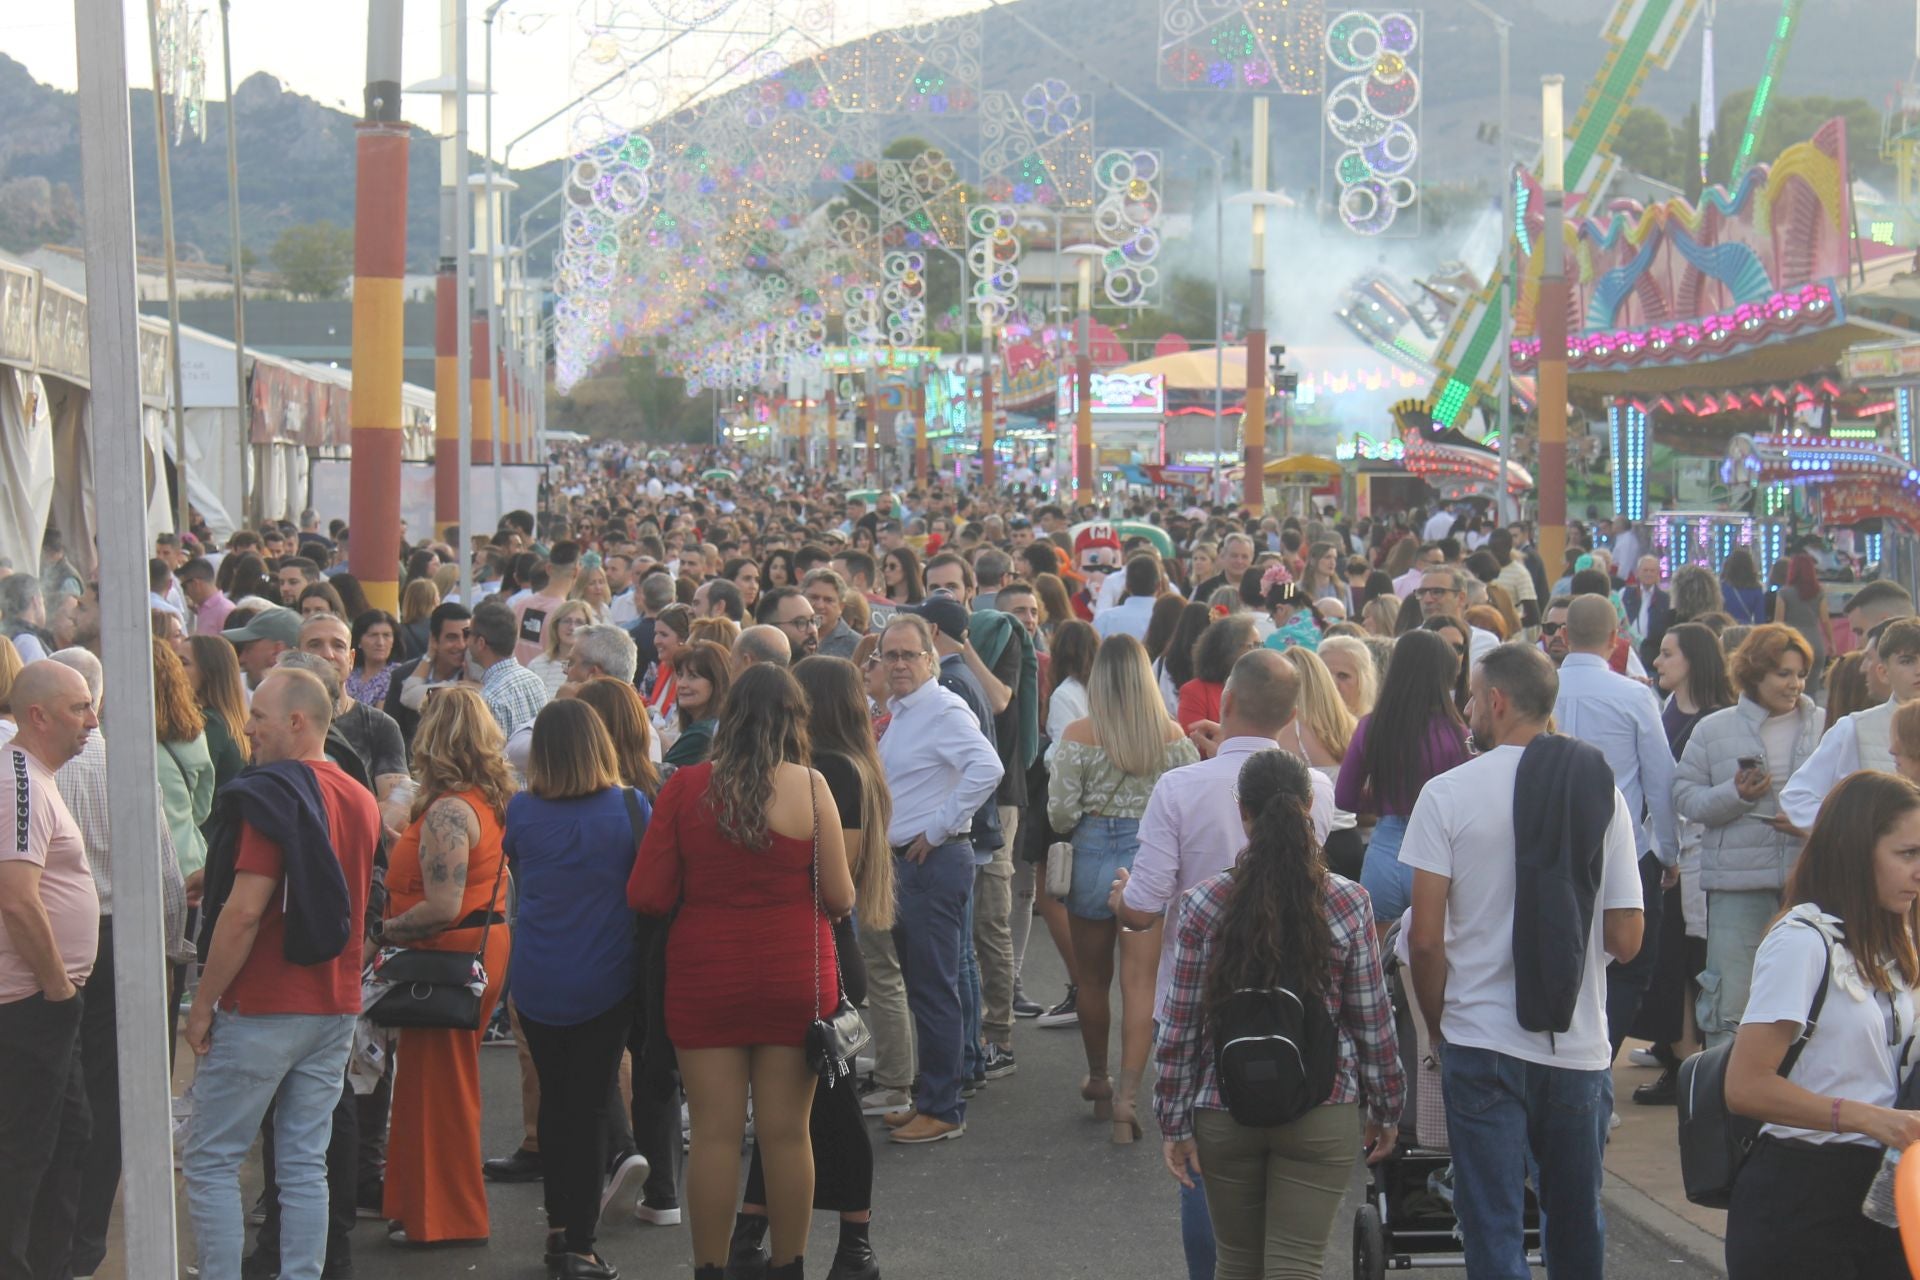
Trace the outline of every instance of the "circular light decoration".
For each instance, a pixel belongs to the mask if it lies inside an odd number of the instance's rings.
[[[1419,77],[1412,58],[1418,43],[1418,29],[1412,17],[1400,12],[1377,14],[1354,11],[1337,16],[1326,28],[1325,45],[1330,82],[1336,72],[1349,73],[1327,91],[1323,115],[1329,132],[1342,146],[1333,168],[1340,189],[1334,204],[1343,224],[1356,234],[1379,235],[1391,229],[1400,213],[1417,201]]]
[[[1019,263],[1022,247],[1016,234],[1017,214],[1011,206],[979,205],[969,210],[967,222],[969,237],[968,268],[973,279],[972,304],[982,320],[1000,320],[1011,314],[1016,305],[1019,282]]]
[[[1061,80],[1049,78],[1031,87],[1022,98],[1023,119],[1036,135],[1045,138],[1058,138],[1070,132],[1082,115],[1082,105],[1079,96],[1071,91],[1067,83]]]
[[[1094,223],[1096,238],[1108,249],[1101,259],[1103,290],[1110,304],[1134,308],[1149,305],[1158,280],[1157,260],[1161,246],[1160,227],[1161,201],[1158,186],[1161,162],[1157,150],[1109,149],[1099,154],[1094,165],[1096,196]]]

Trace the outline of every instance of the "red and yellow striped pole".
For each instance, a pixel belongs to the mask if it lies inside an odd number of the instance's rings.
[[[402,6],[400,0],[370,0],[365,114],[356,136],[355,274],[352,304],[352,359],[349,565],[372,607],[397,612],[400,538],[400,475],[403,447],[402,417],[404,280],[406,249],[409,127],[400,120]]]
[[[472,461],[475,465],[492,464],[495,449],[493,384],[488,346],[488,323],[484,313],[476,311],[471,321],[470,334],[470,354],[472,422]]]

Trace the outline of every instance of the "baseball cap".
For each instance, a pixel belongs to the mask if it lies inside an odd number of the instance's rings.
[[[955,641],[964,641],[967,635],[969,618],[968,610],[950,594],[940,593],[928,597],[922,604],[906,606],[899,611],[921,617],[931,626]]]
[[[293,610],[281,607],[262,610],[241,627],[222,631],[221,635],[236,646],[260,639],[274,640],[291,647],[298,644],[301,621],[300,615]]]

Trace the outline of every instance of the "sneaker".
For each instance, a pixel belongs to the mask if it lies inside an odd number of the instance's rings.
[[[1065,1027],[1078,1025],[1077,1002],[1077,987],[1070,985],[1064,998],[1057,1004],[1038,1016],[1037,1025],[1041,1027]]]
[[[483,1162],[483,1176],[490,1181],[504,1183],[521,1183],[541,1180],[543,1168],[540,1155],[537,1151],[530,1151],[522,1147],[516,1149],[508,1156],[489,1159]]]
[[[1016,988],[1011,1007],[1015,1016],[1022,1018],[1037,1018],[1047,1011],[1045,1007],[1027,997],[1024,992]]]
[[[511,1030],[510,1024],[490,1024],[484,1029],[482,1042],[483,1046],[515,1046],[517,1042]]]
[[[264,1190],[248,1210],[246,1220],[249,1225],[259,1226],[265,1224],[268,1208],[267,1194]],[[278,1269],[276,1263],[275,1272]]]
[[[1609,1120],[1609,1134],[1619,1128],[1622,1122],[1618,1112],[1611,1112]]]
[[[990,1044],[987,1051],[984,1069],[984,1079],[990,1081],[1009,1076],[1015,1073],[1017,1065],[1013,1051],[1009,1048]]]
[[[910,1108],[912,1104],[912,1097],[907,1091],[895,1089],[880,1088],[864,1094],[861,1099],[862,1114],[867,1116],[882,1115]]]
[[[600,1212],[603,1217],[610,1206],[615,1200],[629,1177],[645,1180],[650,1170],[648,1160],[631,1150],[614,1153],[609,1162],[607,1180],[600,1199]]]
[[[1628,1061],[1632,1066],[1657,1068],[1665,1065],[1650,1049],[1642,1048],[1636,1048],[1629,1051],[1628,1056]]]
[[[682,1221],[682,1211],[676,1199],[651,1200],[643,1194],[634,1204],[633,1213],[637,1221],[658,1226],[676,1226]]]

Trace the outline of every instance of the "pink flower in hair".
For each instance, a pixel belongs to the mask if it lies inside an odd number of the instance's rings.
[[[1275,562],[1267,568],[1263,575],[1261,582],[1261,589],[1263,595],[1272,589],[1276,585],[1293,582],[1294,578],[1283,562]]]

